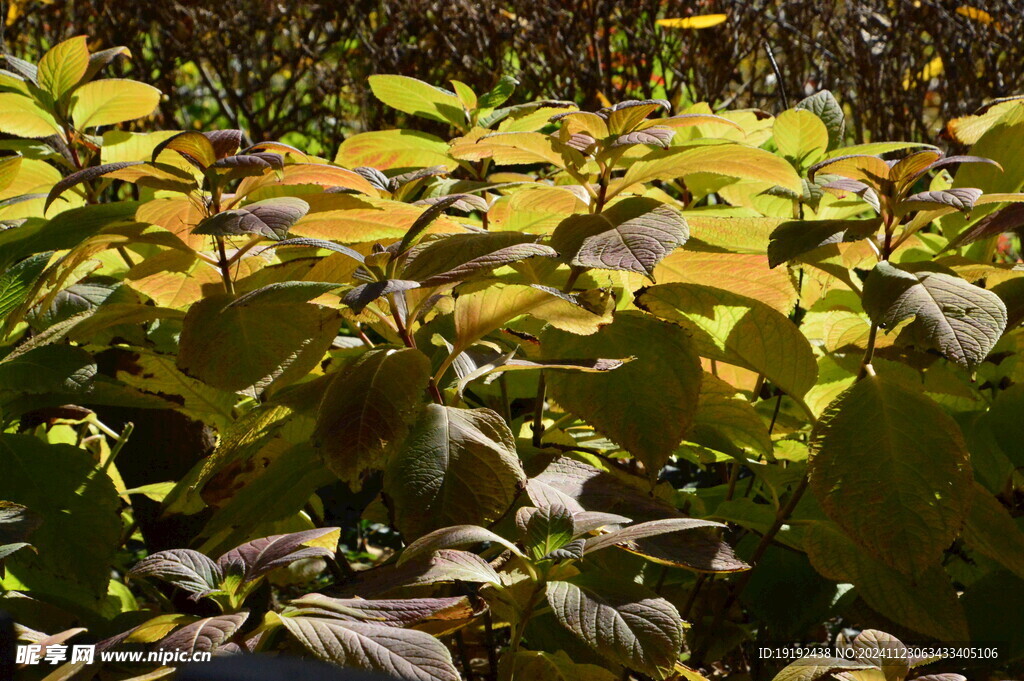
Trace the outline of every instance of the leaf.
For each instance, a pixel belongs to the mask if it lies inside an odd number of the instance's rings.
[[[199,234],[207,234],[219,236],[232,236],[246,234],[260,235],[275,241],[287,238],[288,229],[308,212],[310,206],[301,199],[293,197],[278,197],[250,203],[243,208],[223,211],[203,220],[192,232]]]
[[[415,239],[435,220],[442,215],[445,210],[464,197],[460,193],[443,197],[432,204],[414,221],[401,241],[395,257],[405,254],[411,247]]]
[[[99,373],[96,361],[90,353],[81,348],[65,345],[51,345],[38,347],[15,357],[0,361],[0,391],[14,391],[26,394],[63,393],[86,393]]]
[[[226,576],[237,564],[243,568],[242,583],[250,582],[279,567],[286,566],[298,560],[316,557],[333,557],[337,549],[337,545],[340,535],[340,527],[326,527],[279,535],[275,535],[254,540],[241,545],[219,557],[215,563]]]
[[[369,304],[382,297],[392,294],[415,289],[420,287],[420,283],[415,281],[388,279],[388,280],[372,282],[360,285],[346,292],[342,297],[342,302],[347,305],[358,314]]]
[[[525,542],[533,560],[540,560],[569,543],[574,538],[575,532],[573,514],[563,506],[553,505],[535,511],[529,519],[527,523]]]
[[[927,344],[937,349],[948,359],[965,368],[973,368],[983,361],[1003,333],[1007,319],[1006,307],[997,295],[950,274],[926,270],[910,272],[886,262],[878,262],[864,283],[863,305],[873,322],[890,330],[906,319],[914,318],[913,326]]]
[[[668,254],[685,243],[690,236],[686,221],[677,210],[654,199],[640,198],[628,198],[615,204],[601,213],[571,216],[562,221],[552,235],[551,244],[565,260],[575,266],[638,272],[652,279],[655,266]]]
[[[16,578],[16,585],[3,580],[5,588],[32,592],[33,596],[75,605],[76,609],[95,610],[106,595],[115,553],[120,543],[121,526],[119,497],[108,476],[98,470],[91,455],[85,450],[63,444],[47,444],[29,435],[3,434],[0,438],[0,460],[4,461],[4,473],[0,478],[0,499],[27,507],[43,520],[31,537],[38,554],[22,551],[6,560],[8,578]],[[74,525],[68,522],[69,517],[76,519]]]
[[[681,618],[673,605],[639,584],[587,573],[568,581],[551,581],[546,584],[546,597],[559,623],[591,648],[608,659],[649,675],[656,679],[665,679],[672,673],[682,642]]]
[[[306,375],[321,359],[333,341],[341,324],[341,318],[336,310],[307,303],[229,305],[235,299],[225,294],[219,294],[204,299],[191,307],[184,319],[176,366],[184,373],[223,390],[238,391],[252,386],[283,385]]]
[[[417,116],[444,123],[448,123],[458,128],[464,127],[468,121],[463,105],[455,94],[441,88],[436,87],[414,78],[396,75],[373,75],[368,78],[369,85],[375,97],[392,108]]]
[[[583,509],[604,512],[621,512],[641,521],[683,517],[674,507],[663,500],[649,494],[646,487],[642,490],[623,481],[611,474],[575,460],[563,457],[548,464],[542,472],[527,482],[527,490],[534,503],[539,506],[559,503],[577,511],[573,520],[579,528],[585,521],[579,517]],[[728,545],[708,533],[698,529],[685,532],[641,539],[622,548],[663,564],[709,572],[729,572],[749,569],[748,565],[737,558]]]
[[[773,136],[779,152],[803,165],[812,163],[823,155],[829,145],[830,140],[829,133],[824,123],[814,112],[799,108],[783,111],[775,120],[773,127]]]
[[[431,555],[445,549],[458,548],[486,542],[500,544],[515,554],[522,556],[522,551],[512,543],[502,537],[487,529],[476,525],[457,525],[441,528],[422,536],[410,544],[402,551],[397,564],[401,565],[414,559]]]
[[[768,248],[769,266],[773,268],[808,252],[826,245],[851,242],[871,237],[876,233],[881,225],[881,218],[876,216],[868,219],[802,220],[787,221],[779,225],[771,234]]]
[[[508,664],[514,670],[511,678],[530,679],[534,681],[616,681],[619,677],[609,670],[594,664],[584,664],[574,663],[564,650],[559,650],[554,653],[519,650],[513,657],[502,659],[502,665]]]
[[[331,598],[314,592],[290,601],[290,606],[299,610],[298,615],[334,618],[345,621],[362,621],[373,622],[382,626],[409,627],[427,621],[449,621],[472,617],[474,612],[468,598],[463,596],[432,598],[380,599],[369,600],[360,598],[344,599]]]
[[[911,657],[906,645],[893,635],[875,629],[866,629],[861,631],[849,645],[849,649],[857,652],[856,659],[860,662],[869,663],[882,670],[886,681],[903,681],[911,669]]]
[[[279,619],[290,633],[319,659],[343,666],[382,672],[400,678],[416,679],[420,681],[460,681],[460,677],[445,646],[429,634],[414,630],[397,628],[362,622],[346,622],[335,619],[312,617],[285,617]]]
[[[217,159],[217,154],[209,137],[201,133],[193,131],[185,131],[174,135],[160,142],[152,150],[152,160],[156,161],[162,151],[167,150],[176,152],[190,162],[204,170],[215,163]]]
[[[338,477],[351,483],[357,483],[365,470],[383,467],[390,456],[406,437],[409,424],[415,418],[416,408],[422,400],[430,373],[430,364],[426,356],[414,349],[372,350],[362,355],[333,377],[325,392],[319,406],[312,440],[321,451],[327,465]]]
[[[236,200],[260,189],[284,186],[309,185],[331,188],[339,188],[350,189],[370,197],[378,197],[380,192],[369,182],[358,173],[342,168],[320,163],[293,163],[285,166],[275,173],[246,178],[240,182],[235,194]]]
[[[771,437],[762,418],[755,410],[748,399],[740,394],[736,388],[712,374],[706,372],[702,378],[700,400],[694,425],[686,435],[686,439],[733,456],[742,456],[746,451],[758,455],[771,455],[773,448]]]
[[[42,524],[43,518],[23,505],[5,501],[0,501],[0,545],[24,541]]]
[[[773,677],[773,681],[816,681],[821,678],[842,672],[869,669],[873,668],[872,664],[842,658],[822,657],[812,657],[810,658],[801,658],[789,664]]]
[[[837,398],[818,422],[811,441],[813,455],[809,464],[810,485],[825,511],[852,539],[882,561],[908,575],[921,572],[939,563],[943,552],[956,537],[967,515],[971,497],[971,471],[966,447],[958,425],[922,392],[910,390],[890,380],[871,375],[857,383]]]
[[[489,233],[455,234],[423,244],[412,250],[402,272],[402,278],[421,282],[422,286],[434,286],[461,281],[504,265],[533,257],[554,257],[558,254],[551,246],[535,243],[538,237],[514,232],[487,232]]]
[[[187,651],[192,653],[201,652],[212,652],[223,646],[242,626],[247,621],[249,614],[246,610],[235,613],[206,618],[187,625],[169,635],[158,642],[158,647],[162,650],[172,650]]]
[[[381,170],[424,168],[440,165],[451,171],[458,166],[458,162],[451,158],[448,153],[448,144],[438,137],[422,132],[410,130],[386,130],[361,133],[347,138],[340,146],[334,161],[337,164],[348,167],[369,166]]]
[[[363,263],[365,259],[364,255],[353,249],[343,245],[319,239],[303,238],[290,238],[277,243],[274,247],[279,248],[287,246],[306,246],[316,248],[329,250],[346,255],[359,263]]]
[[[464,409],[428,404],[402,448],[392,459],[385,474],[385,491],[391,499],[396,524],[407,539],[417,538],[440,527],[458,524],[485,525],[498,519],[510,506],[525,478],[517,455],[514,437],[503,419],[490,409]]]
[[[1006,232],[1018,231],[1024,228],[1024,203],[1016,203],[989,214],[979,220],[973,225],[956,236],[943,250],[947,250],[967,245],[979,240],[994,237]]]
[[[804,535],[804,547],[814,568],[826,578],[855,585],[859,596],[872,608],[889,619],[916,632],[945,641],[969,641],[966,618],[956,590],[942,567],[936,564],[912,575],[906,575],[892,569],[859,548],[830,523],[814,523],[806,528]]]
[[[19,93],[7,92],[0,92],[0,132],[18,137],[35,138],[43,138],[60,133],[60,127],[52,115],[40,107],[30,98]]]
[[[44,210],[48,208],[53,202],[58,197],[66,190],[78,184],[98,178],[120,169],[141,164],[141,161],[110,163],[97,166],[89,167],[69,175],[53,186],[46,198]]]
[[[40,87],[48,92],[57,101],[76,86],[86,73],[90,59],[86,36],[75,36],[56,45],[45,53],[38,64],[38,82]]]
[[[668,518],[635,524],[588,539],[584,550],[585,554],[620,544],[630,543],[640,539],[676,532],[698,528],[717,527],[721,528],[726,527],[723,523],[691,518]]]
[[[829,90],[823,90],[804,99],[796,105],[795,109],[804,109],[810,111],[820,118],[826,128],[828,135],[827,150],[831,151],[839,146],[843,141],[845,130],[845,116],[841,106]]]
[[[952,188],[954,189],[922,192],[909,196],[900,203],[898,209],[899,214],[904,214],[915,211],[926,210],[934,210],[940,208],[949,207],[961,212],[969,214],[974,207],[975,202],[983,195],[982,190],[973,188]]]
[[[463,292],[455,300],[455,326],[457,333],[456,349],[465,350],[476,341],[519,316],[529,314],[547,322],[556,328],[575,334],[587,335],[595,333],[602,326],[611,322],[612,317],[609,309],[594,306],[576,296],[545,287],[491,283],[486,286]]]
[[[513,77],[506,74],[500,77],[499,82],[490,91],[480,96],[477,105],[479,109],[495,108],[500,106],[506,102],[511,96],[519,82]]]
[[[448,549],[440,549],[428,558],[408,562],[402,566],[402,576],[401,583],[409,586],[459,581],[470,583],[487,583],[501,586],[502,582],[497,572],[485,561],[475,554],[464,551]],[[389,576],[390,588],[396,585]]]
[[[50,251],[26,258],[6,269],[0,276],[0,319],[5,318],[8,313],[22,305],[25,298],[44,269],[52,255]]]
[[[205,555],[190,549],[174,549],[155,553],[135,564],[129,572],[130,575],[138,577],[154,577],[179,587],[199,597],[218,589],[223,576],[221,570],[216,563]]]
[[[692,29],[700,29],[712,27],[725,22],[728,17],[726,14],[705,14],[682,18],[666,18],[655,21],[657,25],[669,28]]]
[[[118,123],[147,116],[155,110],[159,103],[161,92],[152,86],[137,81],[122,79],[105,79],[87,83],[74,91],[71,102],[70,113],[76,127],[81,130]]]
[[[692,334],[692,341],[699,355],[746,368],[764,375],[792,397],[799,399],[816,383],[817,365],[808,341],[794,324],[779,312],[758,301],[721,289],[698,285],[674,283],[643,288],[637,292],[636,304],[643,309],[679,324]]]
[[[764,150],[732,144],[687,148],[673,148],[653,151],[631,165],[623,178],[613,181],[609,188],[609,199],[630,186],[656,180],[671,180],[697,173],[710,173],[743,179],[759,180],[784,187],[799,193],[802,189],[802,181],[787,161]]]
[[[685,332],[677,327],[634,312],[618,312],[613,323],[592,336],[580,337],[553,329],[546,329],[541,337],[543,356],[562,357],[569,355],[612,356],[635,355],[637,359],[611,372],[596,374],[546,374],[547,385],[558,404],[581,417],[645,464],[647,473],[653,480],[676,449],[693,422],[698,402],[702,372],[695,350]],[[672,357],[670,364],[663,360]]]
[[[999,563],[1024,580],[1024,534],[1006,508],[979,483],[975,481],[970,506],[963,532],[963,538],[969,547]]]

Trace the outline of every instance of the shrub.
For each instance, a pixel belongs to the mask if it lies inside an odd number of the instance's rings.
[[[486,93],[454,80],[452,92],[405,76],[373,75],[368,87],[383,104],[451,131],[450,139],[410,129],[370,131],[347,138],[330,161],[275,140],[244,144],[241,130],[125,132],[115,126],[151,114],[160,93],[137,81],[100,77],[124,49],[91,53],[79,36],[57,45],[35,64],[11,58],[0,78],[0,130],[10,136],[0,168],[3,463],[0,485],[4,600],[29,637],[52,643],[87,631],[103,648],[152,646],[218,652],[304,650],[330,661],[424,679],[459,679],[478,661],[503,678],[701,678],[694,669],[759,672],[742,647],[750,641],[848,639],[838,627],[863,629],[853,646],[1000,642],[1002,658],[945,662],[953,672],[973,662],[1005,670],[1024,655],[1019,603],[1024,541],[1017,519],[1023,291],[1018,241],[1002,237],[1021,226],[1024,100],[1014,99],[952,122],[949,133],[973,151],[954,157],[923,143],[879,142],[844,147],[844,109],[824,90],[776,116],[696,105],[673,115],[664,100],[628,100],[591,112],[558,100],[510,104],[516,84],[507,77]],[[908,675],[915,661],[899,655],[791,666],[782,677],[813,680],[830,673]]]

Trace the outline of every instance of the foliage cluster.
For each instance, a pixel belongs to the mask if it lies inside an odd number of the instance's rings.
[[[782,89],[793,102],[826,87],[845,105],[849,133],[858,141],[897,139],[932,142],[943,124],[996,98],[1019,92],[1024,82],[1024,16],[1015,0],[958,1],[936,0],[605,0],[352,0],[341,2],[223,0],[219,2],[119,2],[115,12],[107,0],[8,0],[7,51],[36,61],[51,46],[74,35],[116,36],[133,51],[135,77],[157,86],[166,96],[158,112],[162,129],[242,128],[256,141],[276,138],[327,158],[343,133],[414,124],[366,94],[365,79],[374,73],[397,73],[435,84],[458,78],[480,93],[494,86],[495,74],[510,73],[519,80],[520,102],[552,97],[581,103],[589,111],[626,99],[664,98],[679,110],[701,100],[718,107],[775,109]],[[725,21],[702,30],[659,25],[658,20],[721,13]],[[779,83],[764,48],[767,40],[784,75]]]
[[[161,93],[147,84],[103,75],[127,50],[91,51],[81,35],[58,44],[35,63],[8,56],[0,78],[0,251],[0,410],[0,553],[4,608],[14,613],[25,641],[99,640],[101,648],[185,647],[222,653],[292,651],[423,680],[679,678],[770,672],[744,652],[751,641],[838,640],[865,647],[881,642],[999,642],[1001,659],[938,661],[952,672],[971,664],[1009,670],[1024,657],[1024,533],[1021,526],[1024,272],[1019,263],[1024,175],[1024,98],[955,120],[948,132],[972,152],[954,157],[923,143],[877,142],[844,147],[844,109],[824,90],[775,115],[746,110],[715,113],[704,103],[673,113],[665,100],[626,100],[593,112],[552,100],[515,103],[512,78],[483,93],[455,79],[448,90],[400,75],[372,75],[368,87],[380,102],[449,131],[447,138],[411,129],[375,130],[348,137],[328,159],[273,140],[244,145],[241,130],[126,132],[118,125],[152,114]],[[915,679],[925,659],[889,658],[788,667],[779,678]],[[59,678],[156,678],[174,671],[68,663]]]

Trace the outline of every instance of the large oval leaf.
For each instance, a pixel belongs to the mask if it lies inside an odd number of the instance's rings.
[[[570,581],[551,581],[546,586],[546,596],[558,621],[591,648],[609,659],[658,679],[664,679],[672,673],[682,642],[682,621],[677,610],[672,604],[641,585],[591,573],[578,576]]]
[[[676,209],[657,200],[633,197],[618,202],[601,213],[570,216],[560,223],[552,235],[552,245],[567,262],[580,267],[630,271],[644,274],[653,280],[654,268],[663,258],[686,242],[690,234],[686,221]]]
[[[485,525],[497,519],[508,509],[525,477],[518,459],[513,435],[502,418],[490,409],[462,409],[429,404],[403,447],[387,469],[385,488],[392,502],[396,524],[407,539],[413,539],[440,527],[457,524]]]
[[[656,476],[680,443],[693,422],[698,403],[702,372],[697,354],[687,335],[682,329],[633,311],[616,313],[613,324],[604,327],[595,335],[583,337],[548,328],[542,336],[542,351],[548,357],[619,357],[634,355],[637,359],[607,373],[546,373],[547,385],[558,404],[584,419],[615,442],[628,450],[644,463],[650,476]]]
[[[349,622],[336,619],[303,616],[291,617],[281,617],[281,622],[293,636],[318,658],[338,665],[383,672],[398,678],[420,681],[460,681],[460,677],[445,646],[431,635],[418,631],[362,622]]]
[[[364,470],[383,467],[388,457],[405,438],[409,425],[415,418],[415,409],[422,399],[430,373],[430,365],[426,356],[414,349],[372,350],[359,357],[333,378],[320,403],[313,438],[331,471],[351,484],[357,484]]]
[[[462,103],[455,94],[411,77],[390,74],[370,76],[368,80],[372,92],[380,101],[400,111],[428,119],[461,127],[467,124],[467,117]]]
[[[336,310],[308,303],[258,303],[232,306],[233,297],[225,293],[204,299],[191,307],[184,320],[177,363],[180,370],[212,386],[226,390],[237,391],[253,386],[265,387],[271,384],[282,385],[303,376],[316,365],[330,346],[340,327],[341,319]]]
[[[676,322],[693,333],[693,342],[702,356],[740,366],[762,374],[794,398],[799,399],[814,385],[817,375],[817,365],[808,341],[788,318],[761,302],[726,290],[702,285],[674,283],[640,289],[636,297],[636,305],[659,316]]]
[[[146,116],[153,112],[159,103],[161,92],[152,86],[136,81],[124,79],[105,79],[88,83],[77,89],[72,96],[71,115],[77,128],[83,129],[118,123]]]
[[[932,271],[906,271],[886,262],[879,262],[865,281],[863,303],[865,309],[875,323],[891,329],[907,318],[915,318],[913,325],[927,345],[934,347],[950,360],[968,369],[975,367],[983,361],[1004,331],[1007,320],[1006,308],[999,296],[951,274]]]
[[[813,452],[809,470],[811,487],[827,515],[875,557],[905,573],[918,573],[938,564],[945,549],[953,542],[965,520],[972,494],[972,475],[967,450],[958,425],[919,390],[911,390],[890,380],[872,376],[858,382],[832,404],[815,429],[811,443]]]

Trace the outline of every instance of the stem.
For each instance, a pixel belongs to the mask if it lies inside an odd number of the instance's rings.
[[[231,265],[240,260],[243,255],[256,245],[262,241],[263,237],[261,236],[252,236],[248,242],[234,253],[231,257],[227,259],[227,265]]]
[[[495,644],[493,626],[490,610],[486,609],[484,615],[486,639],[486,646],[488,658],[488,667],[489,671],[488,676],[488,681],[497,681],[498,675],[498,663]]]
[[[756,565],[773,542],[778,533],[791,515],[808,487],[808,478],[805,474],[793,492],[789,500],[778,512],[772,525],[764,535],[752,554],[749,562],[752,566]],[[743,573],[736,583],[734,588],[721,607],[716,613],[712,624],[708,631],[710,636],[717,629],[728,611],[749,583],[753,574],[753,568]],[[692,658],[695,666],[701,666],[711,644],[711,638],[709,636],[704,639]]]
[[[532,443],[534,447],[540,448],[542,443],[542,438],[544,433],[543,420],[544,403],[546,396],[546,384],[544,372],[542,370],[540,374],[534,408],[533,423],[531,427],[532,431]]]
[[[472,670],[469,656],[466,647],[462,630],[461,629],[455,632],[454,637],[457,651],[459,655],[463,671],[467,681],[475,681],[475,677]]]
[[[118,435],[109,455],[103,463],[101,469],[105,473],[107,472],[133,432],[134,426],[133,422],[127,422],[123,428],[121,433]]]
[[[233,283],[230,274],[230,267],[225,248],[224,239],[222,236],[216,236],[215,239],[217,245],[219,257],[218,264],[226,292],[231,295],[235,294]]]

